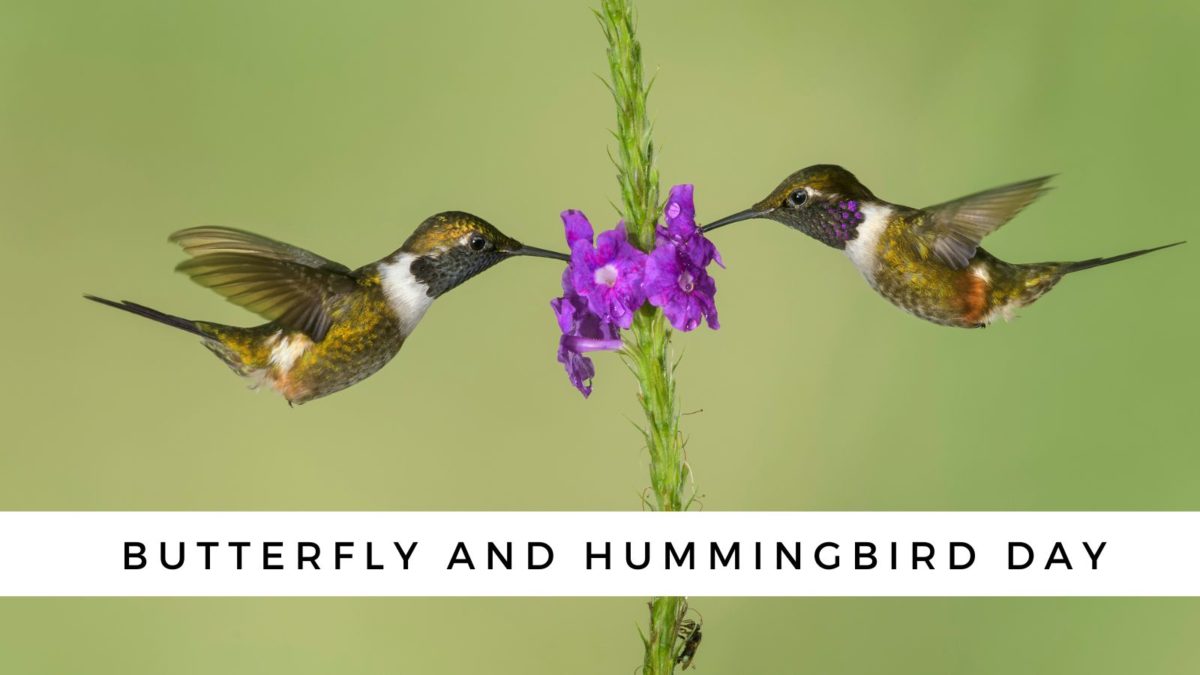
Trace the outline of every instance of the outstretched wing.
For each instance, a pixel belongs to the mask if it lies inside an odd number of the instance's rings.
[[[983,238],[1003,225],[1050,188],[1045,185],[1053,176],[1046,176],[991,189],[924,209],[923,219],[913,227],[914,243],[922,257],[931,256],[954,268],[964,268],[975,254]]]
[[[247,232],[230,228],[206,226],[182,230],[171,235],[170,241],[180,244],[193,258],[180,264],[176,269],[189,275],[194,281],[219,293],[231,301],[287,329],[303,332],[315,341],[323,340],[332,322],[328,309],[339,296],[352,292],[358,284],[350,269],[304,249]]]

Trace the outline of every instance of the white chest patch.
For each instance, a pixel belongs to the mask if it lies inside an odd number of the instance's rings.
[[[845,252],[852,262],[868,281],[873,283],[878,257],[878,248],[880,239],[889,224],[892,211],[891,207],[876,205],[867,205],[862,208],[864,219],[857,229],[857,236],[853,240],[846,242]]]
[[[400,320],[401,333],[407,337],[417,325],[434,299],[428,295],[428,286],[414,278],[410,268],[415,256],[408,254],[400,254],[394,262],[380,263],[381,285],[390,306]]]

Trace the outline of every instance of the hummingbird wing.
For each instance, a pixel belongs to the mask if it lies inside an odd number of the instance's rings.
[[[194,281],[219,293],[232,302],[252,311],[286,329],[303,332],[315,341],[323,340],[332,322],[329,309],[339,297],[352,292],[357,288],[357,279],[349,268],[304,249],[236,229],[207,226],[182,230],[171,235],[170,240],[180,244],[193,258],[178,265],[176,269],[189,275]]]
[[[309,267],[334,269],[349,273],[351,269],[305,249],[249,232],[232,228],[213,226],[201,226],[178,231],[169,236],[169,241],[179,244],[189,255],[196,256],[215,253],[243,253],[277,260],[294,262]]]
[[[1049,189],[1046,184],[1053,176],[1045,176],[984,191],[924,209],[923,218],[913,227],[914,243],[919,254],[926,258],[931,255],[952,268],[962,268],[968,265],[983,238],[1003,225]]]

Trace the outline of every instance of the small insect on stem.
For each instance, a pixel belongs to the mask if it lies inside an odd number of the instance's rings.
[[[702,632],[703,618],[698,611],[689,609],[686,600],[681,603],[677,624],[676,632],[678,639],[682,640],[683,644],[675,658],[676,664],[680,665],[682,670],[686,670],[693,665],[694,658],[702,639]],[[698,620],[685,618],[689,610],[697,614]]]
[[[676,657],[676,663],[681,666],[681,670],[687,670],[692,664],[702,638],[701,623],[689,619],[684,621],[681,627],[679,637],[684,640],[684,644]]]

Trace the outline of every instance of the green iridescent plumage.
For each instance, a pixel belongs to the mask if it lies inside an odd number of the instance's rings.
[[[273,388],[294,404],[307,402],[351,386],[378,371],[395,356],[434,299],[510,256],[525,255],[567,260],[566,255],[522,245],[478,217],[462,212],[445,212],[425,220],[397,251],[356,271],[301,248],[241,230],[211,226],[182,230],[169,237],[193,257],[177,267],[195,281],[269,321],[249,328],[184,319],[126,301],[116,302],[92,296],[86,298],[202,336],[207,347],[239,375]]]
[[[899,307],[919,317],[942,325],[970,328],[986,326],[998,317],[1010,318],[1015,311],[1036,301],[1069,273],[1131,258],[1176,244],[1083,261],[1012,264],[999,259],[979,247],[980,242],[1047,191],[1048,176],[1002,186],[922,209],[881,201],[850,172],[837,165],[815,165],[792,174],[755,206],[708,224],[705,232],[749,218],[768,218],[797,229],[830,246],[844,250],[872,288]]]

